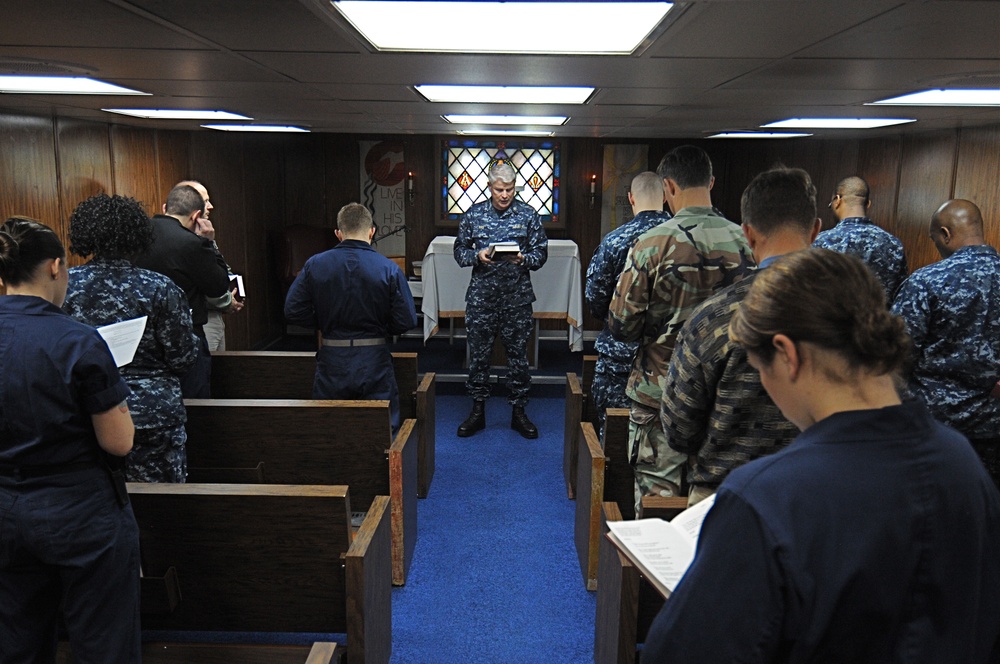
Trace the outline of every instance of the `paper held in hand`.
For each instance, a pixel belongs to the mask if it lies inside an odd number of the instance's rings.
[[[513,256],[521,252],[518,242],[512,241],[505,241],[504,242],[490,243],[489,248],[488,255],[491,259],[494,255],[499,254],[502,256]]]
[[[146,315],[138,318],[123,321],[96,328],[98,332],[106,342],[118,367],[124,366],[130,363],[133,359],[144,332],[147,320]]]
[[[609,521],[607,537],[640,571],[665,599],[670,595],[693,560],[702,522],[714,503],[715,496],[713,495],[681,513],[669,522],[655,518],[630,521]]]

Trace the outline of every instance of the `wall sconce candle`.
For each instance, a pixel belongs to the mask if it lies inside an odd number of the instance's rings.
[[[596,200],[596,174],[591,174],[590,191],[590,200],[589,205],[590,209],[594,209]]]
[[[414,174],[411,170],[407,174],[407,194],[408,202],[412,205],[414,201],[415,197],[414,184]]]

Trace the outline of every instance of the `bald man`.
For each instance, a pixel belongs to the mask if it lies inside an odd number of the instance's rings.
[[[837,184],[834,194],[828,206],[839,222],[831,229],[821,232],[812,245],[856,256],[865,262],[873,271],[885,288],[887,299],[890,304],[896,291],[909,273],[902,244],[898,238],[875,224],[867,215],[871,205],[869,184],[861,177],[852,176],[843,179]]]
[[[980,454],[994,480],[1000,485],[1000,400],[990,395],[1000,376],[1000,254],[985,241],[982,216],[978,207],[970,201],[957,199],[942,204],[930,219],[930,238],[942,257],[941,261],[915,271],[902,285],[892,307],[893,311],[903,317],[914,342],[915,361],[909,381],[911,389],[925,401],[935,417],[966,435]]]
[[[641,234],[672,218],[671,214],[663,210],[665,199],[663,181],[657,173],[649,171],[636,175],[630,183],[628,199],[633,211],[633,218],[607,234],[596,250],[587,270],[585,296],[593,317],[602,320],[606,319],[615,288],[625,265],[629,250]],[[597,411],[602,436],[607,407],[630,407],[630,400],[626,393],[626,386],[632,367],[632,361],[638,348],[638,341],[619,341],[612,337],[606,321],[594,344],[598,356],[592,388],[593,398]]]

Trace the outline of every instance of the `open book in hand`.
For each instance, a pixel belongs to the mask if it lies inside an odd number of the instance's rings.
[[[656,518],[627,521],[609,521],[607,537],[640,571],[665,599],[670,595],[693,560],[702,522],[714,503],[715,496],[713,495],[682,512],[669,522]]]
[[[503,258],[516,256],[521,251],[519,245],[516,241],[506,241],[502,242],[491,243],[489,246],[488,256],[492,259],[496,254]]]

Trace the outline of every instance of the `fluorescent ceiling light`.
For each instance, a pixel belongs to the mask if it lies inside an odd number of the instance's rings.
[[[875,128],[915,122],[915,119],[897,118],[793,118],[761,125],[765,128],[798,128],[831,129],[841,128],[850,129],[858,129]]]
[[[927,106],[1000,106],[1000,89],[934,89],[873,102],[865,105],[904,105]]]
[[[34,76],[4,75],[0,77],[0,92],[5,93],[40,94],[84,94],[107,95],[149,95],[151,94],[122,87],[101,81],[84,77]]]
[[[253,118],[225,111],[213,110],[167,109],[102,109],[102,111],[149,119],[209,120],[252,120]]]
[[[224,131],[263,132],[303,133],[307,133],[310,131],[301,127],[291,126],[267,125],[220,124],[206,124],[201,126],[206,128]]]
[[[596,88],[591,87],[500,86],[457,85],[419,85],[414,88],[429,101],[434,102],[504,103],[519,104],[545,103],[552,104],[584,104]]]
[[[482,124],[513,125],[536,125],[555,126],[562,125],[568,120],[568,116],[533,116],[511,115],[443,115],[442,117],[447,121],[454,124]]]
[[[470,135],[493,136],[499,135],[510,136],[524,136],[547,137],[551,137],[556,134],[551,131],[510,130],[506,129],[485,129],[479,130],[467,129],[463,129],[455,132],[460,135]]]
[[[332,5],[377,49],[387,51],[406,51],[488,53],[581,54],[625,55],[634,51],[665,17],[672,5],[666,2],[484,2],[349,0],[333,0]]]
[[[803,137],[812,136],[812,134],[806,133],[778,132],[724,132],[707,137],[710,138],[770,138],[774,139]]]

